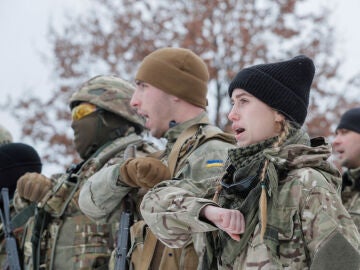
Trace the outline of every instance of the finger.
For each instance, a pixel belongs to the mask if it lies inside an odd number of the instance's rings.
[[[240,234],[244,233],[245,229],[245,221],[244,217],[242,213],[240,213],[240,216],[238,220],[239,222],[239,234]]]
[[[228,233],[229,236],[234,240],[239,242],[240,240],[240,235],[238,234]]]
[[[224,215],[222,215],[223,220],[222,221],[221,226],[229,233],[239,234],[243,232],[244,226],[241,225],[243,217],[240,211],[236,210],[232,210],[226,209],[224,213]]]
[[[137,160],[135,159],[130,159],[125,166],[127,174],[132,181],[135,182],[137,177],[137,171],[138,167]]]

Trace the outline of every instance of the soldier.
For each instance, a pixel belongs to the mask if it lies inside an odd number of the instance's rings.
[[[64,174],[55,176],[50,179],[42,174],[34,173],[27,173],[19,179],[17,186],[17,199],[15,203],[36,202],[38,207],[33,221],[27,224],[24,248],[24,269],[107,269],[108,263],[113,246],[119,212],[109,216],[107,222],[99,225],[88,218],[79,210],[78,202],[79,190],[89,177],[102,168],[118,162],[123,158],[125,149],[131,145],[136,146],[138,153],[147,154],[156,150],[150,145],[144,142],[140,134],[143,130],[143,120],[135,114],[129,103],[132,94],[135,89],[131,84],[115,76],[96,76],[83,84],[70,98],[70,105],[72,116],[72,122],[71,126],[74,132],[74,141],[76,149],[83,161],[69,168]]]
[[[1,125],[0,126],[0,145],[12,142],[13,140],[11,133]]]
[[[342,166],[349,169],[343,173],[342,178],[343,179],[342,196],[343,204],[352,217],[359,231],[360,231],[360,154],[360,107],[356,108],[353,108],[345,112],[342,116],[339,124],[336,129],[336,135],[333,143],[333,147]]]
[[[24,174],[28,172],[35,172],[40,173],[42,168],[41,160],[36,150],[32,146],[22,143],[9,143],[0,145],[0,191],[4,188],[8,188],[10,203],[10,209],[9,209],[11,217],[15,217],[15,211],[13,205],[13,196],[16,188],[17,180]],[[1,269],[7,269],[6,255],[4,234],[3,227],[3,223],[0,226],[0,265]],[[22,226],[25,224],[26,220],[23,221],[16,218],[12,220],[12,231],[17,240],[21,240],[23,228]],[[4,207],[2,199],[0,196],[0,206],[2,210]]]
[[[154,137],[167,139],[165,150],[158,157],[164,163],[149,162],[147,158],[143,159],[133,159],[112,170],[104,169],[92,177],[91,181],[104,188],[85,190],[85,195],[91,192],[92,197],[80,195],[80,205],[82,210],[91,217],[98,220],[107,216],[129,191],[129,187],[135,188],[142,187],[150,188],[161,180],[173,178],[179,180],[186,178],[200,179],[215,175],[221,172],[228,148],[234,147],[235,141],[233,135],[224,133],[218,128],[210,124],[206,113],[207,99],[207,84],[209,77],[206,65],[201,58],[188,49],[178,48],[162,48],[151,53],[145,57],[138,70],[136,76],[137,88],[131,99],[131,105],[136,108],[139,114],[147,119],[146,126]],[[156,270],[181,269],[196,269],[198,261],[193,246],[190,242],[182,249],[169,249],[156,239],[139,215],[138,220],[131,228],[131,237],[132,241],[130,251],[131,265],[130,269],[152,269]],[[106,185],[116,182],[123,187],[124,192],[115,194],[105,189]],[[162,163],[169,167],[167,172]],[[109,266],[113,268],[114,264]]]
[[[198,269],[272,269],[360,269],[359,252],[360,239],[356,227],[341,202],[337,188],[340,183],[340,174],[327,160],[330,154],[330,146],[321,138],[310,140],[306,132],[301,129],[306,117],[310,91],[315,69],[312,60],[305,56],[299,56],[289,60],[275,63],[252,66],[241,70],[232,81],[228,90],[233,106],[228,117],[232,122],[232,129],[237,140],[238,148],[229,150],[227,166],[222,177],[195,183],[189,180],[166,182],[158,185],[145,195],[141,208],[144,219],[158,238],[170,247],[181,247],[189,241],[191,234],[197,235],[203,231],[209,245]]]

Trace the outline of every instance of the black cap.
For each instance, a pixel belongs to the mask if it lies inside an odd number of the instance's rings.
[[[246,68],[239,72],[230,84],[228,91],[231,98],[233,90],[237,88],[243,89],[262,101],[269,106],[283,114],[288,119],[297,123],[301,126],[304,122],[307,114],[307,110],[309,102],[309,95],[315,71],[315,67],[311,59],[303,55],[299,55],[289,60],[275,63],[257,65]]]
[[[339,124],[336,129],[336,130],[340,129],[344,129],[353,131],[357,133],[360,133],[360,107],[356,107],[358,108],[353,108],[345,112],[342,116]]]
[[[8,143],[10,144],[0,145],[0,189],[6,186],[9,190],[9,194],[10,198],[12,198],[16,188],[17,181],[21,176],[27,172],[36,172],[40,173],[42,168],[42,164],[39,156],[35,149],[29,145],[21,143]]]

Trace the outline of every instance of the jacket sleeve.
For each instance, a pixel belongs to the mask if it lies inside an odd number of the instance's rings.
[[[154,234],[166,245],[173,248],[179,248],[185,246],[191,239],[191,234],[217,230],[218,228],[200,219],[199,214],[202,208],[207,205],[216,205],[211,199],[214,193],[217,181],[217,178],[195,181],[188,179],[166,181],[159,184],[147,193],[144,198],[141,205],[141,212],[145,221],[149,226]]]
[[[82,211],[89,217],[94,220],[99,221],[106,219],[109,214],[120,204],[123,199],[133,188],[121,184],[117,185],[116,183],[119,176],[119,163],[111,166],[105,167],[90,177],[84,184],[81,189],[79,199],[79,205]]]
[[[300,210],[302,221],[302,227],[306,244],[312,261],[311,269],[360,269],[360,257],[359,253],[360,237],[355,225],[350,216],[343,206],[341,200],[336,191],[326,180],[324,176],[317,171],[313,170],[308,170],[308,174],[303,175],[304,188],[303,190],[304,194]]]

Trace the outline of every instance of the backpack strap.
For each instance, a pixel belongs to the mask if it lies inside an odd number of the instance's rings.
[[[174,177],[181,162],[178,162],[186,156],[188,156],[201,145],[206,142],[210,140],[218,140],[234,144],[236,143],[235,137],[231,134],[224,132],[218,128],[213,126],[208,123],[199,123],[191,126],[180,134],[173,147],[169,155],[168,160],[168,166],[172,177]]]
[[[146,238],[145,239],[143,248],[142,259],[139,269],[140,270],[148,270],[152,261],[156,245],[158,240],[149,228],[147,228]]]
[[[197,124],[192,126],[191,126],[180,134],[180,135],[176,141],[169,155],[168,160],[168,165],[171,176],[172,177],[174,176],[177,163],[178,163],[179,156],[184,144],[187,141],[195,135],[198,130],[199,125]]]

